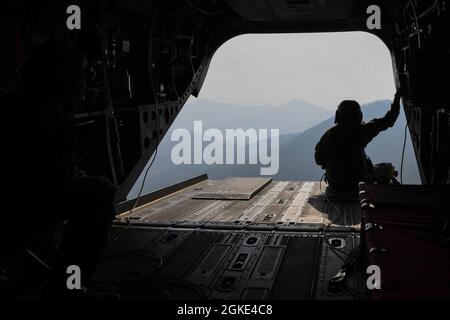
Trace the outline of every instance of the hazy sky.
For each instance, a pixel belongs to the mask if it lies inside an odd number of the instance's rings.
[[[387,47],[376,37],[368,33],[358,32],[348,32],[346,33],[285,34],[252,34],[239,36],[232,39],[220,47],[213,58],[207,77],[199,97],[216,101],[248,105],[263,104],[280,105],[292,99],[298,99],[333,110],[342,99],[355,99],[362,104],[381,99],[392,99],[395,92],[391,58]]]

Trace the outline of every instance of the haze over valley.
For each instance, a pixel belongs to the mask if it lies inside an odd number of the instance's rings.
[[[160,144],[158,150],[157,158],[149,172],[143,191],[144,194],[163,188],[205,173],[212,179],[221,179],[232,176],[240,176],[247,177],[260,175],[260,165],[226,165],[186,164],[176,165],[172,162],[171,155],[172,148],[178,143],[171,141],[172,132],[177,129],[186,129],[192,132],[194,128],[194,121],[202,121],[203,131],[211,128],[218,129],[225,134],[225,129],[270,129],[279,129],[280,160],[278,173],[273,176],[273,180],[306,180],[319,181],[324,171],[314,163],[314,147],[324,132],[333,125],[334,115],[332,111],[298,100],[293,100],[280,106],[241,106],[233,104],[228,104],[199,99],[187,104],[183,109]],[[400,171],[401,157],[406,120],[402,112],[394,127],[382,133],[370,143],[366,151],[373,163],[390,162]],[[420,180],[410,139],[408,133],[404,164],[403,183],[414,184],[419,184]],[[364,121],[369,121],[374,118],[382,117],[390,107],[390,101],[383,100],[363,105]],[[129,199],[135,197],[142,182],[142,175],[129,195]],[[259,143],[267,143],[270,147],[270,141],[259,141]],[[257,141],[251,141],[247,143],[257,143]]]

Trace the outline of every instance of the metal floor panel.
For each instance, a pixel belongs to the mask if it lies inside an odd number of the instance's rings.
[[[126,214],[121,215],[121,219],[128,218],[136,225],[159,226],[223,229],[281,230],[285,231],[304,230],[323,230],[326,225],[331,224],[334,231],[358,231],[360,223],[360,204],[347,196],[340,200],[335,194],[327,199],[322,193],[326,186],[320,186],[319,182],[300,182],[278,181],[270,182],[270,180],[257,178],[234,178],[221,181],[207,180],[142,206],[135,209],[132,215]],[[262,189],[248,200],[212,199],[193,199],[198,193],[225,190],[230,190],[234,193],[238,193],[244,190],[257,190],[259,185]],[[237,187],[239,181],[243,182],[241,187]]]
[[[347,290],[338,295],[332,296],[326,290],[327,283],[341,267],[343,263],[327,245],[326,241],[332,239],[343,239],[344,247],[340,249],[349,251],[357,245],[358,239],[356,234],[331,233],[325,237],[321,232],[237,231],[190,229],[180,229],[145,227],[113,227],[112,235],[120,235],[113,244],[109,246],[90,285],[95,289],[120,294],[123,299],[244,299],[270,300],[277,299],[302,300],[307,299],[358,299],[357,291],[361,282],[357,282],[356,276],[349,279],[349,287],[354,288],[354,292]]]
[[[129,298],[174,299],[298,299],[358,299],[361,283],[356,275],[350,277],[345,291],[333,294],[327,291],[327,284],[343,265],[342,257],[348,254],[359,242],[358,233],[360,221],[360,203],[348,197],[340,198],[335,195],[329,198],[324,195],[319,182],[283,181],[273,181],[255,178],[237,178],[221,181],[206,180],[136,208],[131,216],[128,212],[121,216],[132,222],[132,227],[120,226],[120,220],[112,232],[120,237],[108,249],[93,282],[94,287],[110,290]],[[248,193],[245,200],[234,200],[214,195],[213,199],[193,199],[198,195],[224,191],[230,195]],[[329,239],[335,239],[332,245],[343,244],[339,251],[330,246]]]
[[[345,260],[352,251],[359,246],[360,240],[359,234],[347,233],[328,233],[324,239],[323,237],[319,271],[316,289],[316,293],[315,298],[318,300],[354,300],[363,296],[365,282],[361,273],[356,265],[351,268],[349,277],[346,282],[346,285],[341,292],[333,293],[328,290],[328,283],[338,272],[345,262]]]
[[[309,300],[313,299],[316,275],[318,265],[320,249],[321,238],[315,235],[309,236],[291,236],[288,241],[285,253],[273,288],[269,299],[280,300]]]
[[[203,190],[196,193],[193,196],[194,199],[225,200],[249,200],[272,181],[270,178],[244,178],[246,177],[239,178],[235,177],[233,178],[228,178],[209,186]]]

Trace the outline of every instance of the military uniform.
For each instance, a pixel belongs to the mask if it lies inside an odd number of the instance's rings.
[[[374,178],[373,170],[373,166],[365,151],[366,146],[381,132],[393,126],[399,114],[399,99],[396,99],[387,113],[383,118],[378,119],[374,119],[370,122],[357,125],[352,125],[338,124],[328,130],[321,138],[315,149],[315,162],[326,170],[325,177],[331,188],[337,191],[352,191],[357,190],[358,183],[362,181],[367,182],[373,182]]]

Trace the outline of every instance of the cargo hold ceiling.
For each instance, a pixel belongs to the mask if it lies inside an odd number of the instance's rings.
[[[282,20],[285,21],[293,20],[298,21],[317,20],[328,19],[342,19],[350,17],[355,8],[355,0],[349,0],[334,1],[326,0],[285,0],[281,1],[277,0],[250,0],[246,1],[238,0],[223,0],[237,13],[243,18],[252,22],[262,22]]]

